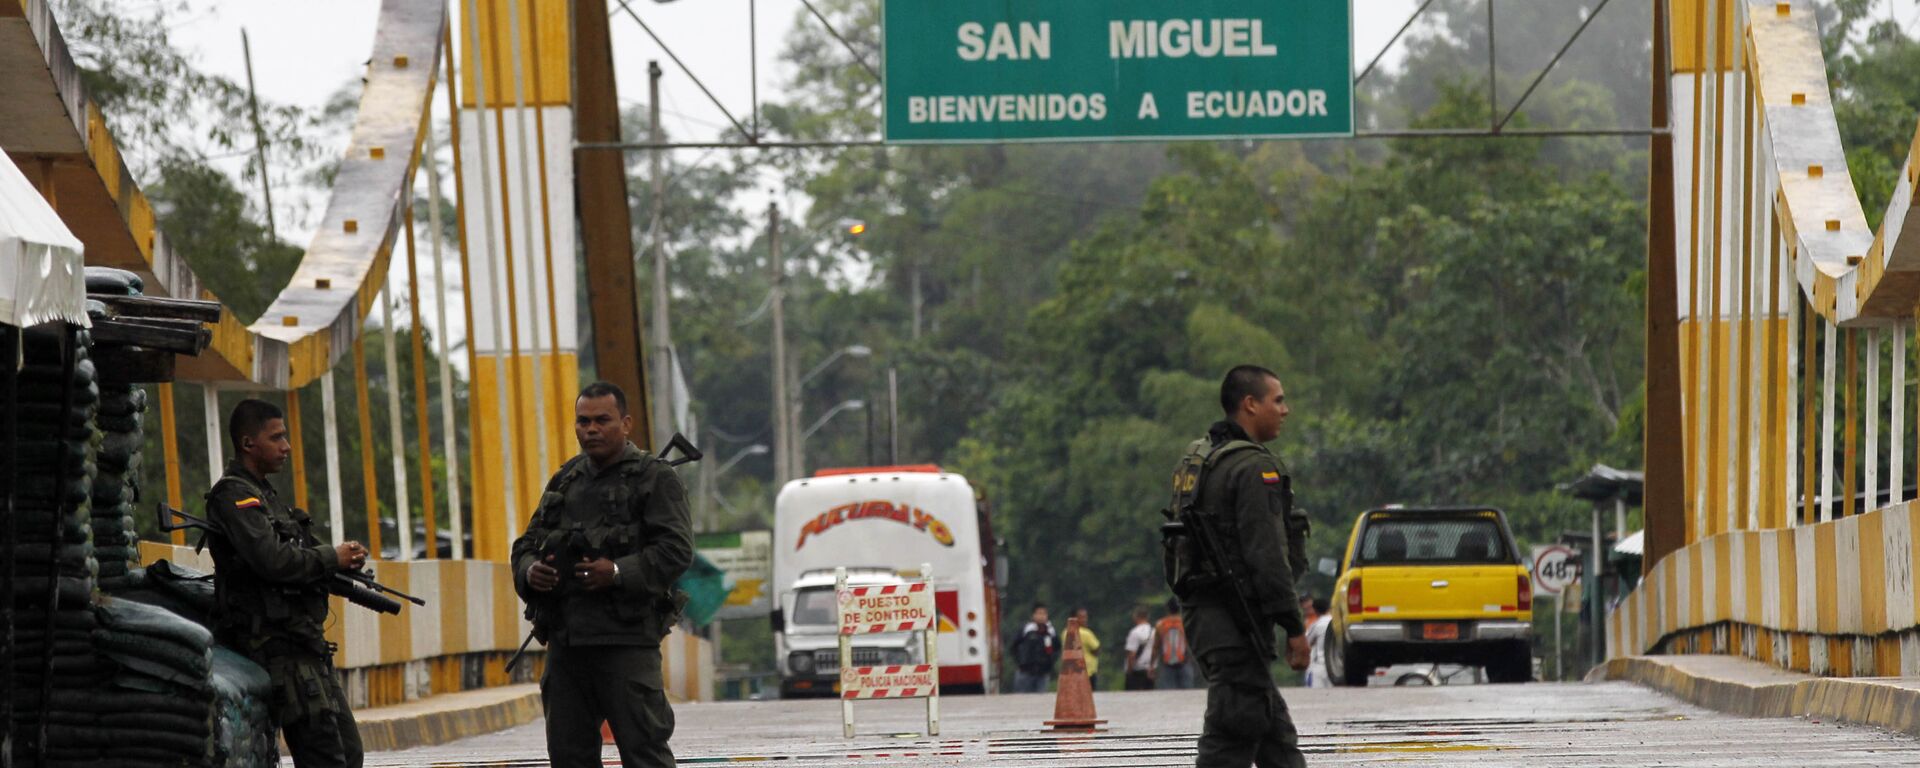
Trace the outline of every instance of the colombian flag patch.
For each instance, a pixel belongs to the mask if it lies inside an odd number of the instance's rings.
[[[240,509],[257,508],[261,506],[260,500],[256,497],[249,497],[235,502],[235,507]]]
[[[1272,471],[1265,471],[1261,473],[1261,478],[1264,484],[1278,484],[1280,481],[1280,476],[1278,472]]]

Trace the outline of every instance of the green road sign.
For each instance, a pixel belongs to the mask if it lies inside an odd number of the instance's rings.
[[[907,143],[1344,136],[1352,135],[1351,0],[896,0],[884,0],[885,127],[888,142]]]

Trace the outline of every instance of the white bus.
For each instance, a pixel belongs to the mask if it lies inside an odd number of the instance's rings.
[[[776,602],[772,618],[782,697],[836,695],[839,677],[837,612],[834,591],[834,569],[846,566],[851,584],[883,584],[918,579],[922,563],[931,566],[938,614],[938,665],[942,693],[997,692],[1000,658],[998,585],[1003,579],[987,503],[964,478],[930,465],[821,470],[812,477],[791,481],[780,491],[775,508],[773,578]],[[921,646],[910,633],[856,635],[852,660],[859,666],[923,663]]]

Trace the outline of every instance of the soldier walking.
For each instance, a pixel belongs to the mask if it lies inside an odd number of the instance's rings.
[[[660,642],[678,622],[686,597],[673,586],[692,562],[691,522],[684,487],[667,462],[639,449],[627,440],[633,426],[622,389],[600,381],[583,388],[576,400],[575,432],[582,453],[567,462],[548,482],[526,531],[512,546],[515,584],[548,654],[541,686],[550,761],[555,768],[601,766],[601,722],[609,723],[625,768],[674,766],[669,743],[675,720],[664,691]]]
[[[328,547],[311,534],[311,517],[281,499],[267,477],[282,470],[292,450],[281,409],[264,401],[249,399],[238,404],[229,416],[228,431],[236,456],[206,496],[208,520],[216,534],[208,537],[215,563],[216,619],[220,642],[248,656],[266,670],[273,686],[268,710],[298,768],[360,767],[363,762],[362,745],[354,718],[332,664],[333,646],[323,638],[329,603],[325,580],[336,571],[357,570],[364,564],[368,551],[356,540]]]
[[[1305,572],[1306,520],[1293,511],[1290,479],[1276,457],[1262,445],[1276,438],[1290,410],[1278,375],[1265,368],[1243,365],[1228,372],[1219,392],[1224,419],[1212,425],[1206,438],[1193,442],[1175,473],[1172,518],[1184,510],[1208,529],[1169,539],[1166,549],[1168,579],[1184,609],[1183,620],[1191,648],[1208,683],[1208,702],[1198,749],[1197,768],[1273,768],[1305,766],[1296,729],[1270,672],[1275,624],[1286,632],[1285,658],[1290,668],[1304,670],[1310,657],[1293,582]]]

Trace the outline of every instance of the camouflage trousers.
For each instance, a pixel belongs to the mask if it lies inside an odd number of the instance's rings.
[[[364,760],[362,744],[350,707],[330,660],[307,652],[296,652],[271,654],[255,659],[267,670],[272,686],[272,697],[269,708],[273,721],[281,730],[296,768],[361,768]]]
[[[548,648],[545,672],[540,682],[550,761],[553,768],[601,768],[601,723],[606,721],[612,733],[624,768],[671,768],[676,764],[668,743],[674,731],[674,716],[664,691],[660,648],[656,646],[583,646],[560,644]]]
[[[1249,648],[1227,647],[1208,651],[1197,659],[1208,682],[1208,694],[1202,734],[1199,740],[1197,768],[1245,768],[1250,764],[1263,768],[1305,768],[1305,759],[1298,745],[1298,734],[1287,707],[1274,682],[1267,662]]]

